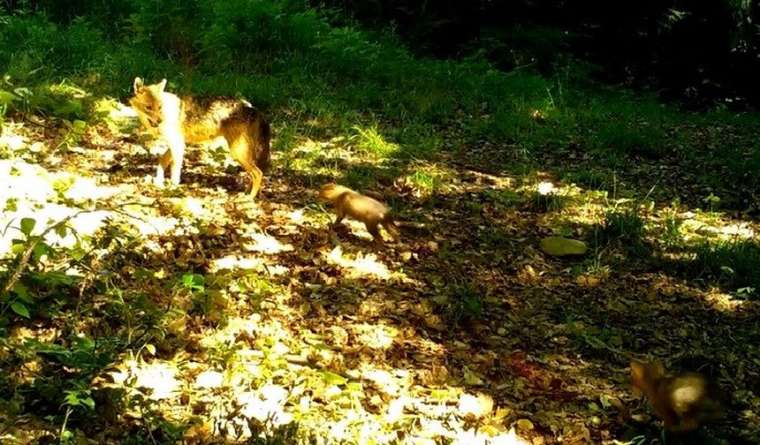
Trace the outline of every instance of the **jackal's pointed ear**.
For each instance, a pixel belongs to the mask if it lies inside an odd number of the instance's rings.
[[[163,78],[162,81],[157,84],[158,86],[159,91],[163,92],[165,89],[167,83],[167,79]]]
[[[143,78],[137,77],[134,79],[133,88],[136,93],[138,90],[144,86]]]

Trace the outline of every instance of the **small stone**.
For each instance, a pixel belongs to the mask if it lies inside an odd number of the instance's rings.
[[[588,249],[587,245],[582,241],[556,236],[550,236],[552,237],[547,237],[541,240],[540,245],[541,249],[547,254],[554,256],[559,256],[582,255],[586,253]]]

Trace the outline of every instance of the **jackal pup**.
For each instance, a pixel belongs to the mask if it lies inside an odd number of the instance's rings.
[[[167,79],[153,85],[145,85],[142,79],[138,77],[134,80],[134,95],[129,101],[146,131],[157,137],[169,147],[159,158],[156,177],[156,182],[161,185],[164,180],[164,171],[171,165],[171,180],[174,185],[179,184],[184,153],[186,144],[209,142],[221,136],[225,139],[232,156],[251,177],[251,195],[256,196],[260,190],[264,172],[268,166],[270,159],[270,125],[261,114],[245,100],[226,98],[214,98],[206,99],[186,97],[181,98],[165,90]]]
[[[337,216],[333,226],[340,224],[344,217],[348,216],[364,223],[368,231],[377,243],[382,243],[383,239],[379,231],[379,225],[383,226],[394,239],[398,239],[398,230],[390,211],[386,205],[370,197],[363,195],[343,186],[331,183],[322,186],[319,193],[319,197],[322,201],[329,202],[334,206]]]
[[[659,363],[649,363],[632,361],[630,365],[632,386],[644,394],[652,406],[655,413],[663,422],[666,429],[676,432],[685,432],[693,430],[703,424],[721,417],[722,413],[722,396],[720,390],[713,381],[701,374],[689,372],[673,375],[667,375],[664,367]]]

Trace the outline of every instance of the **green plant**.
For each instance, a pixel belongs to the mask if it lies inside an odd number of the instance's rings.
[[[484,309],[484,303],[479,289],[472,283],[467,282],[462,284],[456,284],[448,289],[448,293],[447,304],[445,308],[445,312],[448,318],[455,324],[478,320],[482,316]]]
[[[663,225],[661,239],[665,246],[671,248],[679,246],[683,244],[683,237],[681,231],[681,227],[683,222],[678,216],[675,208],[666,209],[663,218]]]
[[[354,127],[356,132],[357,148],[361,151],[365,153],[371,154],[380,158],[386,158],[400,150],[398,144],[389,142],[378,132],[377,128],[372,127],[368,128]]]
[[[615,239],[633,243],[640,242],[643,236],[645,223],[643,219],[635,208],[629,208],[627,209],[614,209],[606,212],[604,221],[601,228],[601,234],[602,238],[608,241]]]
[[[687,266],[692,275],[713,278],[722,284],[735,290],[740,294],[748,296],[757,297],[760,290],[760,276],[757,272],[760,267],[760,246],[755,242],[747,240],[721,241],[715,244],[705,242],[698,244],[695,248],[695,258]]]
[[[610,185],[610,175],[599,170],[585,169],[581,170],[568,172],[563,175],[563,181],[570,183],[574,183],[580,186],[592,189],[603,190],[607,189]]]
[[[645,221],[639,213],[637,208],[631,207],[629,208],[614,208],[607,211],[604,220],[601,225],[595,228],[593,236],[593,244],[599,248],[614,243],[621,246],[627,251],[637,256],[644,256],[649,252],[644,240]]]
[[[539,212],[548,212],[560,210],[566,205],[567,201],[565,196],[553,192],[547,193],[541,193],[539,190],[534,192],[531,192],[526,200],[528,207],[533,210]]]
[[[45,271],[41,263],[42,259],[57,254],[56,250],[44,241],[46,234],[55,231],[58,236],[65,237],[69,232],[68,222],[73,217],[68,217],[41,231],[39,235],[33,235],[37,220],[30,218],[22,218],[18,227],[13,227],[24,237],[12,239],[12,251],[16,255],[10,260],[2,260],[9,265],[9,271],[0,290],[0,316],[4,315],[8,309],[21,317],[30,318],[31,314],[30,310],[35,304],[35,300],[24,281],[43,281],[50,286],[54,286],[58,284],[69,285],[73,280],[55,271]],[[3,230],[3,236],[10,227],[10,224]]]

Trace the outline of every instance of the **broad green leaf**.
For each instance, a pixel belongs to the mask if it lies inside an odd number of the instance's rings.
[[[40,242],[34,246],[33,252],[33,256],[35,260],[35,261],[39,261],[42,256],[49,254],[50,250],[50,246],[45,243]]]
[[[65,225],[60,225],[56,227],[55,231],[57,235],[61,238],[67,237],[66,236],[68,232],[68,227]]]
[[[363,385],[359,382],[349,382],[346,386],[346,390],[349,392],[358,393],[363,393]]]
[[[82,403],[86,406],[91,410],[93,410],[95,407],[95,402],[91,397],[87,397],[82,400]]]
[[[17,97],[13,94],[9,92],[4,90],[0,90],[0,106],[7,105],[16,100],[17,100]]]
[[[86,128],[87,124],[85,121],[79,120],[74,120],[72,124],[72,128],[73,130],[81,132],[82,131]]]
[[[23,241],[21,240],[12,240],[11,252],[16,255],[21,254],[25,249],[25,245]]]
[[[36,222],[37,221],[32,218],[22,218],[20,225],[20,228],[22,232],[23,233],[28,237],[34,229]]]
[[[186,274],[182,276],[182,282],[185,287],[192,290],[196,290],[201,291],[204,289],[205,281],[205,277],[201,275],[197,274]]]
[[[327,384],[334,385],[343,385],[347,382],[346,378],[337,374],[327,371],[322,371],[321,375],[323,379]]]
[[[30,314],[27,307],[22,303],[18,301],[11,303],[11,309],[17,314],[21,316],[26,318],[30,318]]]
[[[82,248],[80,244],[77,244],[76,246],[69,251],[69,256],[70,254],[71,258],[77,261],[81,260],[86,255],[86,251]]]
[[[18,299],[28,304],[33,304],[33,299],[29,293],[28,289],[23,283],[17,282],[14,286],[13,291],[16,295]]]

